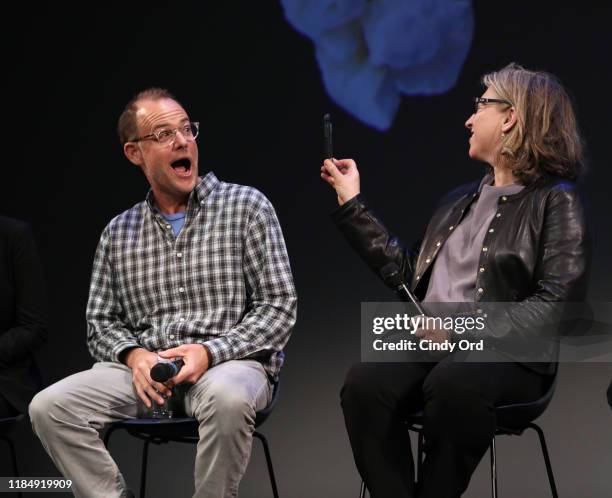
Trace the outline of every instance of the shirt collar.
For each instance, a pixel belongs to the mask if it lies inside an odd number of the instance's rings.
[[[188,208],[195,201],[198,205],[203,204],[206,197],[217,187],[220,182],[212,171],[210,171],[203,177],[199,177],[199,182],[190,195],[188,203]],[[156,214],[160,212],[155,203],[152,189],[149,189],[145,200],[152,212]]]
[[[200,177],[200,181],[198,185],[194,188],[195,195],[198,202],[202,203],[209,194],[218,186],[220,182],[212,171],[209,171],[204,177]]]
[[[522,188],[519,192],[505,196],[507,201],[514,201],[520,199],[555,178],[556,177],[544,174],[543,175]],[[477,188],[476,186],[475,188],[476,182],[471,183],[471,197],[475,197],[479,195],[484,184],[491,184],[494,177],[492,173],[487,173],[483,178]],[[466,195],[470,196],[470,192]]]
[[[492,182],[494,178],[494,175],[493,175],[489,173],[485,174],[480,183],[477,190],[479,194],[481,192],[484,185],[491,185]]]
[[[486,190],[490,193],[493,192],[498,196],[505,195],[507,196],[515,194],[521,191],[525,186],[519,183],[516,183],[500,187],[493,187],[494,175],[489,173],[484,176],[479,185],[478,190],[480,195],[485,188],[486,187],[491,187]]]

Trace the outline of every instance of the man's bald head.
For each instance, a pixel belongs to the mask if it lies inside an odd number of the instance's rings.
[[[181,104],[167,89],[152,87],[139,92],[127,103],[118,121],[117,129],[120,142],[123,146],[127,142],[135,139],[139,136],[137,117],[138,103],[145,100],[157,101],[163,99],[169,99]]]

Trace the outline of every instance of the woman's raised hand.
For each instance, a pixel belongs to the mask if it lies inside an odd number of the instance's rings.
[[[355,161],[351,159],[326,159],[321,168],[321,178],[334,188],[337,194],[338,202],[340,206],[360,193],[360,180],[359,173]]]

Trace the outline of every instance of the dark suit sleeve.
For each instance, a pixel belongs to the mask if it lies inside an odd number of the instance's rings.
[[[14,239],[10,249],[10,260],[13,264],[15,292],[15,319],[11,327],[0,335],[0,368],[5,368],[22,360],[47,339],[46,298],[41,264],[36,250],[32,233],[28,226],[20,224],[19,229],[14,232]]]

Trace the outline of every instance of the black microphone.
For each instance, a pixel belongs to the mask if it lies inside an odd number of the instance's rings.
[[[387,263],[380,271],[381,277],[386,284],[394,288],[402,300],[408,302],[412,302],[415,306],[417,310],[421,315],[426,315],[420,303],[404,282],[398,266],[396,263]]]
[[[163,360],[159,362],[151,368],[150,373],[151,378],[155,381],[162,383],[167,381],[171,378],[178,374],[178,373],[185,363],[182,359],[178,359],[173,361]]]
[[[331,160],[333,157],[332,126],[331,119],[329,112],[323,116],[324,147],[325,157],[326,158]]]

